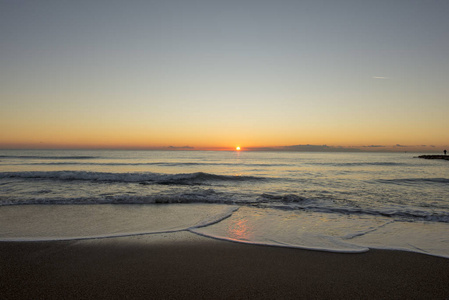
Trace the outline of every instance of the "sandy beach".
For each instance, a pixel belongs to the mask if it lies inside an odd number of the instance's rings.
[[[360,254],[343,254],[274,247],[249,245],[204,238],[188,232],[93,240],[37,242],[0,242],[0,293],[3,299],[125,299],[145,298],[150,299],[287,299],[381,299],[447,299],[449,295],[449,259],[407,252],[375,250]]]

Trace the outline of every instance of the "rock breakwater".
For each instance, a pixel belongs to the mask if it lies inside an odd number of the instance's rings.
[[[438,159],[449,160],[449,155],[420,155],[422,156],[418,156],[418,158],[429,159]]]

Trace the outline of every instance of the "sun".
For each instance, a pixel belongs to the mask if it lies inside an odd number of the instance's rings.
[[[236,151],[240,151],[241,149],[240,145],[239,147],[238,145],[236,148]]]

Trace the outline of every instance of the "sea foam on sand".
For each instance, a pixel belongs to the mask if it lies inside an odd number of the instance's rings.
[[[334,213],[274,209],[216,204],[170,204],[166,205],[43,205],[9,206],[0,207],[0,241],[32,241],[71,240],[118,237],[187,231],[208,237],[244,243],[347,253],[356,253],[365,252],[370,249],[380,249],[403,250],[445,257],[449,257],[449,223],[433,222],[399,222],[387,217],[364,215],[349,215]]]

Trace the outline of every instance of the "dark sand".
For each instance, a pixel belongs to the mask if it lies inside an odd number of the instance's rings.
[[[233,243],[193,236],[189,233],[182,233],[190,238],[180,238],[175,235],[159,235],[159,240],[152,241],[142,237],[79,241],[35,242],[0,242],[0,299],[112,299],[136,298],[151,299],[278,299],[282,298],[299,299],[449,299],[449,259],[407,252],[374,250],[360,254],[343,254]]]

